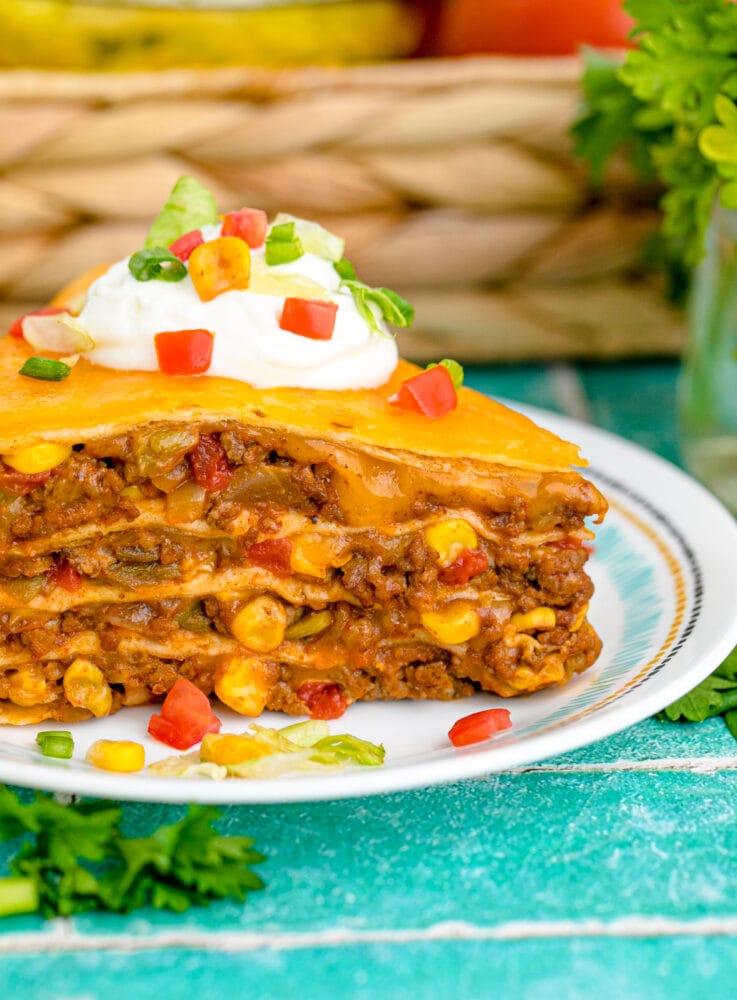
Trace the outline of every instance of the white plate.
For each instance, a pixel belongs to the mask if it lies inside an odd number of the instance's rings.
[[[385,745],[387,754],[384,766],[272,779],[215,781],[112,774],[89,767],[83,759],[88,746],[97,738],[132,739],[144,742],[149,763],[168,755],[165,748],[145,736],[150,708],[124,710],[112,717],[74,725],[75,759],[67,762],[40,758],[34,742],[37,730],[58,728],[58,724],[5,729],[0,745],[0,781],[90,796],[147,801],[244,803],[322,800],[389,792],[457,780],[534,762],[593,742],[643,720],[689,690],[715,668],[737,642],[737,522],[706,490],[671,464],[607,432],[542,411],[519,407],[562,437],[578,442],[592,463],[587,473],[606,495],[612,505],[604,525],[598,529],[595,555],[589,564],[596,587],[590,618],[603,640],[603,652],[595,666],[565,687],[510,701],[482,695],[458,702],[409,702],[356,704],[331,726],[333,732],[347,731]],[[453,721],[473,711],[502,705],[510,709],[514,727],[486,743],[456,751],[445,736]],[[224,731],[244,731],[244,718],[220,710]],[[293,720],[266,713],[261,724],[282,726]]]

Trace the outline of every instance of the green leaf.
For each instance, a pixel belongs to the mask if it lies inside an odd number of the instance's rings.
[[[737,163],[737,126],[728,127],[723,125],[714,125],[706,127],[700,134],[698,141],[700,149],[704,156],[715,162]]]
[[[725,126],[737,130],[737,108],[732,100],[723,94],[718,94],[715,99],[715,113],[720,122]]]
[[[574,127],[578,153],[590,162],[595,180],[601,178],[605,165],[617,151],[624,150],[640,168],[649,166],[663,189],[664,232],[688,267],[697,263],[703,253],[705,234],[717,190],[723,178],[734,181],[723,169],[733,166],[737,152],[733,138],[737,127],[737,112],[729,98],[737,98],[737,5],[719,0],[629,0],[627,7],[636,21],[637,46],[629,52],[621,68],[608,75],[596,62],[585,72],[584,87],[588,107]],[[735,193],[730,189],[726,197],[731,202]]]
[[[219,814],[216,809],[193,806],[178,823],[162,826],[145,838],[126,838],[120,831],[121,809],[106,802],[85,802],[64,806],[41,792],[27,804],[5,787],[0,785],[0,837],[22,840],[9,865],[16,879],[3,898],[3,883],[0,879],[0,916],[4,898],[7,911],[19,903],[13,894],[19,885],[27,907],[32,902],[31,884],[42,913],[47,916],[68,915],[102,908],[124,913],[145,904],[180,911],[194,904],[200,905],[231,895],[242,900],[247,892],[264,885],[249,867],[265,860],[248,838],[221,836],[213,825]]]
[[[164,206],[153,223],[144,243],[144,248],[168,247],[183,235],[202,226],[218,223],[218,208],[214,197],[208,189],[193,177],[183,174],[176,182]]]
[[[719,714],[719,710],[724,701],[722,692],[736,688],[737,686],[731,679],[712,674],[691,691],[665,708],[662,713],[668,720],[675,721],[681,719],[692,722],[701,722],[715,714]]]
[[[725,713],[725,722],[729,731],[734,738],[737,739],[737,709],[733,709]]]
[[[595,50],[586,50],[585,55],[585,66],[582,82],[584,103],[581,114],[571,129],[576,154],[588,163],[594,185],[599,186],[603,182],[606,166],[618,150],[624,150],[637,172],[647,180],[653,179],[654,171],[648,138],[642,132],[656,131],[668,125],[669,117],[659,112],[654,121],[651,109],[644,108],[619,77],[621,61],[603,55]]]
[[[720,677],[734,680],[737,685],[737,647],[735,647],[721,663],[714,673]]]

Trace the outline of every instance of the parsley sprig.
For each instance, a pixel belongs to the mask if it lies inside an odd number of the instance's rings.
[[[39,910],[45,917],[62,916],[93,910],[106,910],[125,913],[145,905],[181,912],[193,905],[204,905],[214,900],[231,896],[242,900],[248,892],[262,888],[264,882],[248,867],[265,860],[248,837],[221,835],[213,825],[220,813],[215,808],[192,805],[180,821],[159,827],[149,837],[129,838],[120,831],[122,808],[109,802],[91,801],[65,805],[39,791],[26,803],[5,786],[0,786],[0,841],[19,841],[19,849],[10,862],[12,877],[0,880],[0,915]]]
[[[691,691],[664,709],[659,715],[661,719],[671,721],[702,722],[711,717],[723,715],[730,731],[737,739],[737,648],[735,648],[715,671]]]
[[[720,0],[628,0],[624,8],[635,18],[637,46],[629,52],[622,66],[592,54],[584,80],[586,111],[573,128],[579,154],[589,161],[595,178],[601,178],[606,163],[616,151],[624,149],[642,176],[657,179],[666,189],[661,202],[664,214],[663,232],[687,266],[693,266],[702,256],[706,229],[718,191],[726,207],[737,207],[737,115],[728,110],[737,98],[737,5]]]

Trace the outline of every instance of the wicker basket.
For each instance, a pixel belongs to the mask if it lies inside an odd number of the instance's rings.
[[[223,206],[254,205],[316,218],[348,238],[348,254],[366,282],[395,286],[417,306],[417,323],[400,346],[416,359],[448,354],[466,360],[508,360],[579,357],[598,358],[677,353],[682,343],[682,319],[666,305],[659,283],[639,267],[643,242],[659,223],[652,201],[624,171],[612,178],[605,193],[593,199],[583,168],[572,159],[567,131],[578,106],[580,65],[576,59],[490,59],[419,60],[341,69],[173,71],[121,75],[16,71],[0,73],[0,238],[2,245],[0,324],[46,300],[60,285],[91,264],[120,257],[136,248],[178,174],[188,171],[210,186]]]

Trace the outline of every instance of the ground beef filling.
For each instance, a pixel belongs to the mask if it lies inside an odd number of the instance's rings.
[[[214,574],[255,565],[251,537],[203,539],[179,532],[133,529],[98,538],[74,548],[36,557],[7,556],[0,559],[0,587],[25,603],[69,583],[63,572],[65,566],[96,584],[114,584],[134,592],[137,588],[171,582],[184,583],[203,573]],[[342,566],[328,571],[324,583],[339,583],[363,608],[397,606],[429,607],[448,599],[454,585],[445,583],[442,566],[420,532],[391,537],[371,529],[353,537],[351,558]],[[588,554],[584,547],[571,541],[571,548],[554,544],[535,547],[513,546],[501,548],[482,539],[478,547],[486,559],[486,568],[458,586],[465,592],[470,589],[479,595],[492,590],[507,593],[522,612],[542,604],[559,607],[590,599],[592,587],[584,568]]]
[[[468,488],[433,482],[409,469],[408,490],[396,490],[387,506],[380,489],[371,494],[372,464],[318,442],[296,442],[277,434],[233,427],[160,427],[76,447],[67,460],[48,474],[23,476],[0,464],[0,585],[22,608],[0,608],[0,642],[16,662],[0,669],[0,701],[21,708],[46,706],[48,718],[71,719],[78,710],[65,695],[63,679],[75,638],[93,632],[97,638],[90,656],[113,691],[113,708],[161,699],[179,676],[187,677],[209,695],[224,664],[240,610],[264,589],[280,594],[273,579],[252,592],[182,596],[190,579],[255,566],[300,581],[288,560],[282,567],[274,553],[264,561],[263,539],[279,540],[283,513],[291,510],[318,522],[363,527],[349,534],[350,551],[327,570],[325,580],[301,577],[302,598],[282,599],[287,617],[286,641],[271,653],[259,655],[271,680],[266,708],[304,715],[309,708],[298,692],[313,683],[335,685],[345,701],[415,698],[452,699],[483,690],[506,696],[564,682],[596,660],[600,641],[583,617],[593,587],[584,570],[588,553],[575,536],[588,516],[602,515],[606,505],[596,490],[574,473],[517,476],[507,471]],[[421,531],[386,537],[372,525],[439,516],[466,508],[474,509],[501,541],[479,540],[482,568],[465,579],[450,578]],[[444,645],[423,627],[422,616],[457,598],[473,601],[481,628],[467,643]],[[84,585],[84,600],[90,602],[90,584],[114,585],[132,597],[128,602],[79,604],[64,613],[30,610],[34,597],[73,591]],[[56,536],[67,529],[116,525],[116,529],[47,554],[19,556],[13,545]],[[147,499],[164,500],[168,527],[121,529],[120,521],[135,521]],[[536,631],[510,628],[510,617],[542,606],[555,609],[555,626]],[[323,613],[318,633],[289,638],[289,629],[314,612]],[[224,533],[214,538],[187,535],[187,524],[203,520]],[[136,600],[136,591],[154,584],[176,596]],[[256,513],[256,524],[240,534],[230,528],[244,512]],[[548,536],[546,544],[525,545],[521,534],[532,530]],[[344,599],[320,595],[320,589],[337,584]],[[149,654],[155,642],[168,656]],[[388,471],[401,486],[403,472]]]
[[[267,519],[286,509],[338,523],[352,522],[351,502],[360,506],[371,499],[370,488],[363,499],[351,498],[351,490],[360,492],[371,466],[350,470],[344,454],[324,443],[298,444],[273,432],[244,428],[207,428],[173,427],[132,433],[75,447],[71,457],[47,474],[25,476],[0,463],[0,551],[8,549],[14,541],[48,537],[58,532],[90,524],[104,525],[121,520],[134,521],[139,514],[138,501],[166,497],[167,508],[182,517],[182,487],[189,482],[200,487],[203,495],[196,500],[190,497],[190,515],[225,531],[245,508],[259,511]],[[514,534],[531,525],[545,531],[554,524],[562,530],[579,524],[584,516],[603,513],[605,505],[595,488],[575,474],[528,475],[515,482],[508,472],[494,495],[467,494],[457,487],[435,496],[431,480],[411,495],[405,490],[392,500],[390,516],[394,520],[423,516],[447,506],[478,506],[493,527]],[[399,476],[398,467],[386,466]]]
[[[407,643],[379,649],[374,657],[362,657],[359,666],[347,655],[342,661],[324,669],[270,660],[274,680],[265,708],[295,715],[308,714],[308,708],[298,693],[308,681],[338,686],[347,705],[360,700],[434,699],[450,700],[484,691],[505,695],[518,693],[514,678],[519,672],[534,669],[516,646],[498,643],[484,653],[471,649],[461,657],[451,651],[421,643]],[[122,706],[161,701],[178,677],[186,677],[207,694],[211,693],[223,664],[222,657],[198,655],[175,659],[133,653],[124,656],[112,653],[87,657],[100,669],[113,692],[113,712]],[[33,661],[0,669],[0,700],[27,708],[41,703],[49,709],[44,717],[69,721],[75,711],[64,694],[63,675],[72,660]],[[553,642],[555,636],[540,642],[536,657],[538,684],[531,684],[528,675],[524,675],[524,691],[564,682],[590,665],[599,653],[599,641],[592,629],[585,624],[576,633],[567,633],[560,644]],[[35,698],[28,693],[33,689],[38,693]]]

